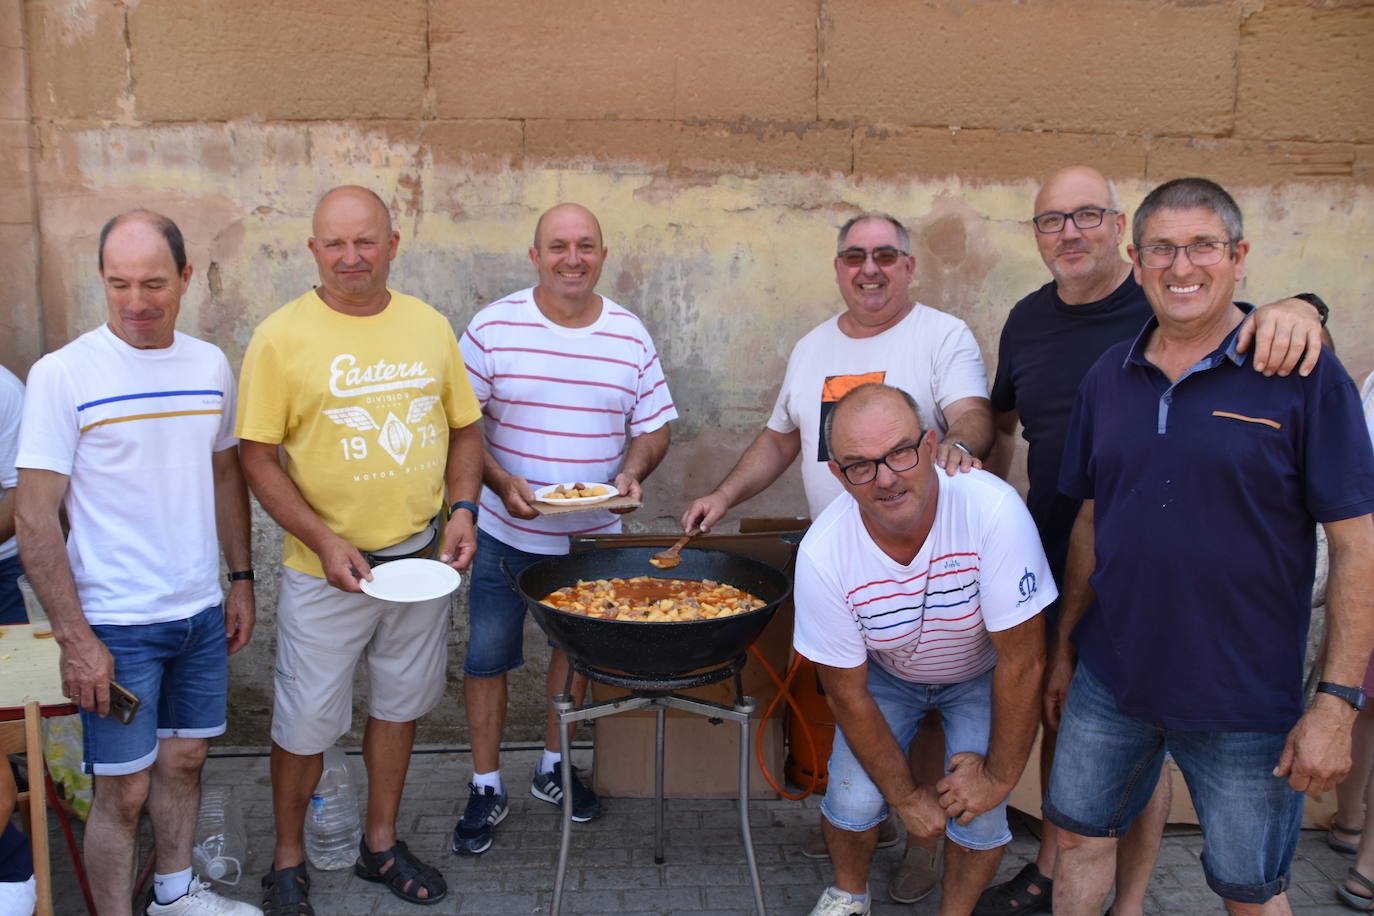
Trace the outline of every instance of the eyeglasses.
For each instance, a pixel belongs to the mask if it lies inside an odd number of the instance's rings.
[[[850,485],[859,486],[872,482],[877,476],[879,462],[885,465],[894,472],[905,472],[917,466],[920,458],[918,445],[905,445],[895,449],[878,459],[865,459],[840,467],[841,472]]]
[[[855,246],[838,252],[837,257],[846,266],[852,268],[860,268],[865,265],[870,255],[877,266],[881,268],[886,268],[895,265],[901,257],[907,257],[909,253],[891,246],[881,246],[870,250]]]
[[[1071,212],[1049,211],[1034,217],[1032,221],[1040,233],[1051,234],[1061,232],[1065,226],[1066,220],[1071,219],[1076,227],[1080,229],[1096,228],[1101,225],[1107,213],[1120,213],[1114,209],[1095,207],[1083,207]]]
[[[1232,244],[1231,240],[1208,240],[1181,246],[1169,244],[1163,244],[1139,246],[1136,250],[1143,267],[1154,269],[1163,269],[1171,267],[1175,261],[1179,250],[1185,251],[1189,262],[1198,267],[1212,266],[1221,262]]]

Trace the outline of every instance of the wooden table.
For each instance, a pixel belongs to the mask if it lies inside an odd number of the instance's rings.
[[[54,638],[36,638],[29,624],[0,626],[0,724],[24,719],[25,704],[38,702],[43,717],[75,715],[79,708],[63,694],[60,675],[60,648]],[[63,831],[89,913],[96,912],[82,860],[75,843],[65,805],[57,795],[44,758],[41,767],[41,777],[30,769],[29,778],[31,783],[37,778],[43,779],[49,804],[56,814]],[[51,912],[50,888],[39,887],[39,913],[43,912],[44,898],[48,898],[47,912]],[[45,825],[42,840],[34,844],[36,861],[41,845],[43,857],[47,856]]]
[[[39,702],[45,717],[76,714],[78,708],[62,692],[59,667],[60,650],[55,638],[34,638],[30,624],[0,625],[0,721],[23,718],[23,705],[32,702]]]

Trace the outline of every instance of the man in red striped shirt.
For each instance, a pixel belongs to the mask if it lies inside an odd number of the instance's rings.
[[[669,422],[677,416],[652,339],[637,316],[594,291],[607,253],[597,219],[586,207],[565,202],[541,216],[528,254],[540,280],[536,286],[508,295],[476,313],[460,342],[473,389],[484,410],[485,455],[478,538],[469,599],[469,644],[464,664],[466,705],[474,765],[468,805],[454,832],[452,848],[459,854],[478,855],[492,846],[492,829],[508,814],[507,792],[500,775],[499,750],[507,703],[507,672],[522,665],[524,601],[508,587],[499,568],[502,560],[514,574],[547,556],[568,553],[570,536],[619,532],[619,515],[604,509],[541,517],[535,510],[537,487],[563,483],[611,484],[620,494],[639,499],[642,481],[660,462],[669,446]],[[561,806],[562,789],[557,719],[550,706],[544,753],[529,791],[536,798]],[[600,813],[600,802],[573,770],[573,820],[586,822]],[[565,653],[553,650],[546,683],[549,696],[562,693],[568,669]],[[581,702],[587,679],[574,679],[574,697]]]
[[[947,840],[940,914],[967,916],[998,866],[1003,846],[1010,841],[1005,803],[1025,764],[1038,723],[1037,694],[1024,686],[1037,683],[1045,664],[1042,610],[1057,594],[1033,521],[1013,488],[981,469],[951,476],[936,469],[936,434],[923,426],[915,401],[903,390],[874,383],[854,388],[838,402],[825,422],[830,471],[845,490],[817,517],[800,546],[797,563],[795,648],[816,665],[837,725],[822,824],[835,875],[811,916],[846,916],[870,913],[867,876],[880,824],[890,804],[913,835],[936,836],[943,828]],[[905,751],[925,714],[937,708],[944,721],[946,774],[935,787],[915,785]]]

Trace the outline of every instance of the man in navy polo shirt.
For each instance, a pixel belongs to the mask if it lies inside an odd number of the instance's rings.
[[[1032,219],[1034,241],[1053,279],[1015,303],[1001,332],[995,378],[990,393],[998,435],[997,444],[985,467],[1006,480],[1018,425],[1026,441],[1027,507],[1035,521],[1056,583],[1062,582],[1070,535],[1081,502],[1059,493],[1057,483],[1071,411],[1079,385],[1093,364],[1113,345],[1134,338],[1151,315],[1150,306],[1122,249],[1128,219],[1112,182],[1094,168],[1073,165],[1055,172],[1036,194]],[[1252,353],[1251,368],[1270,374],[1309,373],[1321,350],[1324,305],[1310,293],[1294,298],[1256,309],[1239,330],[1238,350]],[[1113,916],[1141,916],[1170,801],[1169,780],[1163,777],[1151,802],[1120,845],[1112,907]],[[983,892],[973,916],[1016,916],[1049,911],[1057,850],[1057,829],[1046,820],[1036,856],[1013,877]],[[1048,787],[1057,733],[1047,719],[1040,746],[1042,790]],[[1047,640],[1053,644],[1059,612],[1057,601],[1045,610]]]
[[[1179,179],[1153,190],[1135,214],[1129,255],[1155,317],[1135,339],[1110,348],[1087,375],[1074,406],[1060,478],[1061,492],[1084,501],[1071,538],[1062,599],[1062,619],[1046,696],[1047,715],[1057,720],[1071,670],[1045,814],[1061,831],[1053,910],[1060,914],[1099,914],[1112,880],[1116,839],[1146,806],[1167,749],[1185,775],[1203,828],[1205,877],[1232,913],[1290,912],[1284,893],[1302,814],[1302,792],[1322,792],[1339,782],[1349,767],[1349,728],[1363,697],[1357,686],[1374,642],[1374,518],[1374,462],[1353,382],[1328,350],[1309,376],[1268,377],[1250,370],[1237,347],[1237,330],[1252,307],[1231,300],[1248,252],[1239,209],[1225,190],[1204,179]],[[1314,570],[1315,521],[1323,524],[1331,544],[1330,650],[1323,683],[1310,707],[1303,710],[1302,671]]]

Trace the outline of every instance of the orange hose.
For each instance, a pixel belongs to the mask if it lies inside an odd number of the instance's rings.
[[[755,645],[750,645],[750,651],[779,690],[768,705],[756,729],[756,756],[761,772],[770,787],[789,800],[801,800],[815,792],[820,780],[820,764],[814,738],[800,707],[791,694],[789,688],[798,671],[797,661],[799,657],[794,648],[789,659],[788,671],[785,679],[779,677],[775,670]],[[793,722],[798,723],[811,757],[810,784],[801,794],[788,793],[775,779],[766,762],[763,744],[765,725],[783,698],[794,712]]]

